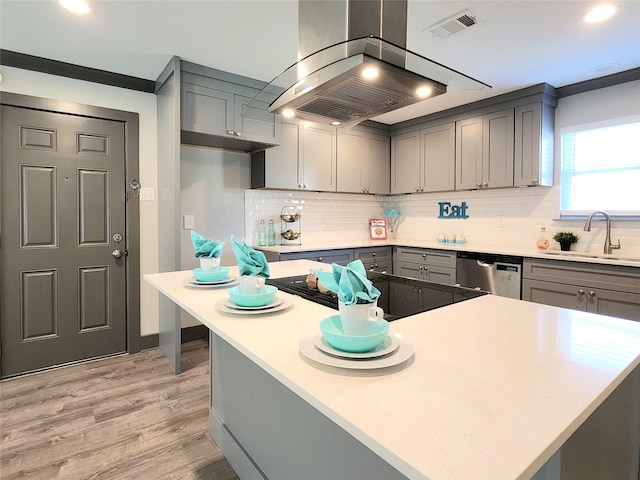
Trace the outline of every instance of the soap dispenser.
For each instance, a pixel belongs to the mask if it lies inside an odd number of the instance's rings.
[[[539,238],[536,243],[538,250],[546,250],[550,247],[550,243],[547,238],[546,233],[546,229],[547,228],[543,227],[540,230],[540,234]]]

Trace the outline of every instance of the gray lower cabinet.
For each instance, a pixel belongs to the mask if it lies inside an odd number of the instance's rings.
[[[304,259],[325,263],[336,263],[344,266],[354,260],[354,249],[337,249],[335,250],[323,250],[288,253],[281,253],[279,257],[280,261]]]
[[[437,283],[448,284],[456,284],[456,254],[442,250],[430,249],[424,249],[404,247],[394,247],[393,258],[393,273],[400,276],[404,276]]]
[[[392,247],[388,246],[382,246],[380,247],[368,247],[358,248],[354,250],[354,260],[361,260],[367,270],[386,273],[393,273]]]
[[[549,260],[525,259],[523,266],[523,300],[560,307],[640,321],[640,271],[636,268]]]

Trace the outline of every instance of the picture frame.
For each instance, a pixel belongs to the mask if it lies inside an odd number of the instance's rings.
[[[387,240],[387,223],[386,219],[382,218],[373,218],[369,220],[370,230],[370,238],[373,240]]]

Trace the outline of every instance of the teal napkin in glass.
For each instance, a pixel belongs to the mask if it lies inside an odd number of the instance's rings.
[[[267,278],[270,276],[268,264],[265,256],[263,252],[258,251],[247,245],[244,241],[240,242],[232,235],[231,236],[232,247],[239,270],[240,275],[258,275]]]
[[[226,243],[223,242],[211,240],[205,238],[194,230],[191,230],[191,238],[193,246],[195,250],[195,257],[198,258],[202,257],[209,258],[219,258]]]
[[[332,272],[316,271],[318,278],[324,287],[337,294],[339,300],[348,305],[356,303],[372,303],[376,302],[381,293],[367,277],[365,268],[361,260],[357,260],[350,263],[345,267],[337,264],[332,264]]]

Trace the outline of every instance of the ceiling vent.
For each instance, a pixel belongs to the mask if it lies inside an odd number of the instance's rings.
[[[481,22],[470,10],[464,10],[457,14],[427,28],[436,38],[444,39],[468,29]]]

